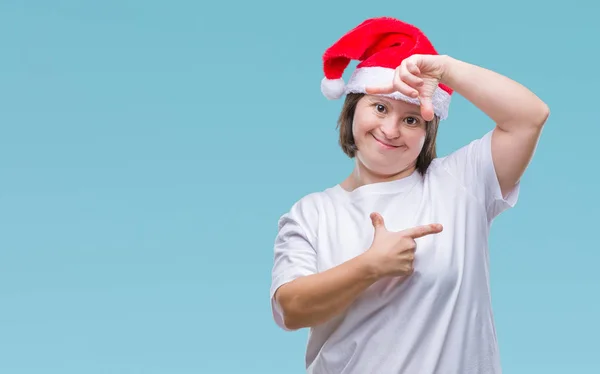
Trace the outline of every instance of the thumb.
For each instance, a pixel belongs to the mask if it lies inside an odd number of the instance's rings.
[[[419,98],[421,106],[421,112],[422,116],[425,121],[429,121],[433,120],[434,116],[434,113],[433,104],[430,96],[420,96]]]
[[[375,229],[375,231],[381,230],[385,230],[385,226],[383,217],[378,213],[377,212],[373,212],[370,216],[372,223],[372,224]]]

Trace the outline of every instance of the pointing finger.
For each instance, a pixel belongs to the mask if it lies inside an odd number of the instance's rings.
[[[440,224],[430,224],[428,225],[418,226],[401,231],[400,234],[404,236],[410,237],[414,239],[419,238],[424,236],[441,232],[443,230],[443,226]]]

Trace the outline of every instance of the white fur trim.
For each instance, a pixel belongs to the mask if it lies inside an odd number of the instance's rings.
[[[365,86],[370,86],[387,85],[393,81],[395,69],[376,67],[360,68],[355,70],[346,86],[344,94],[353,93],[366,93]],[[438,87],[434,92],[432,99],[435,114],[442,119],[447,119],[451,97],[449,93]],[[395,93],[382,95],[388,97],[398,100],[402,100],[413,104],[420,105],[419,99],[409,97],[399,92],[393,92]]]
[[[325,97],[332,100],[335,99],[339,99],[345,92],[345,83],[342,78],[338,79],[327,79],[326,77],[321,80],[321,90]]]

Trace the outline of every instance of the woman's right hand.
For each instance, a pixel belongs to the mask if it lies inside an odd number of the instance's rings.
[[[440,232],[444,229],[441,224],[433,224],[418,226],[397,232],[387,231],[383,218],[379,213],[372,213],[370,216],[375,232],[373,241],[371,246],[364,254],[373,267],[379,277],[394,276],[406,276],[412,274],[414,270],[414,264],[416,245],[415,239],[428,235],[435,234]]]

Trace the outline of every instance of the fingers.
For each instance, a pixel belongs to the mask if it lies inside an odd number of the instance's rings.
[[[430,224],[428,225],[418,226],[401,231],[400,234],[414,239],[433,234],[441,232],[443,230],[443,226],[440,224]]]
[[[385,229],[385,226],[383,218],[379,213],[374,212],[370,214],[370,219],[371,217],[372,224],[375,229],[375,230],[384,229]]]
[[[374,86],[366,87],[366,93],[369,94],[373,95],[380,94],[388,94],[392,93],[396,91],[396,89],[392,83],[388,84],[390,85],[380,86]]]
[[[413,61],[406,60],[406,66],[407,70],[411,72],[412,74],[417,75],[421,74],[421,72],[417,64]]]
[[[396,76],[398,76],[401,80],[407,84],[416,91],[416,89],[424,85],[424,80],[417,75],[421,72],[420,71],[416,64],[412,62],[410,62],[406,61],[398,67]]]
[[[420,71],[417,65],[413,62],[407,61],[405,60],[395,71],[393,81],[386,85],[366,87],[366,94],[389,94],[397,91],[409,97],[416,98],[419,96],[418,88],[422,87],[424,83],[423,79],[419,77]]]
[[[409,97],[415,98],[418,97],[419,93],[415,88],[411,87],[407,81],[410,81],[410,77],[405,74],[403,77],[402,73],[398,73],[394,75],[393,83],[397,91]]]

